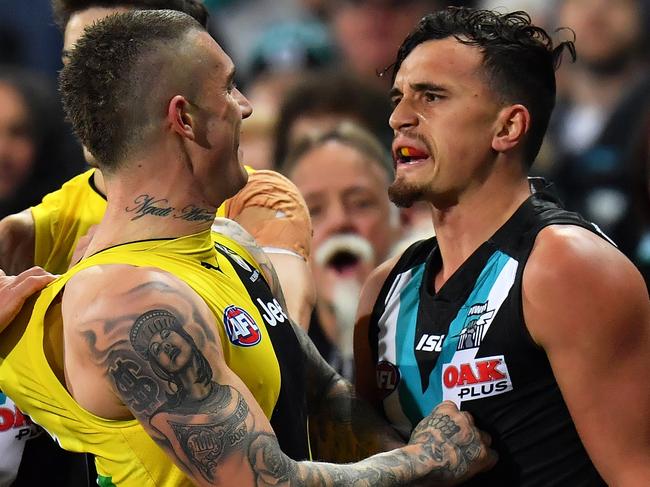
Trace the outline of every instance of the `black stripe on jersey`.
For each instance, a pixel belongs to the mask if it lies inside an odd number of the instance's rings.
[[[237,261],[243,257],[216,243],[215,248],[219,254],[228,259],[264,320],[280,368],[281,384],[280,392],[274,408],[270,422],[277,437],[282,451],[294,460],[302,460],[309,459],[309,448],[307,422],[306,383],[304,357],[300,345],[291,325],[287,319],[283,322],[269,320],[269,303],[279,306],[262,274],[251,263],[246,266]]]

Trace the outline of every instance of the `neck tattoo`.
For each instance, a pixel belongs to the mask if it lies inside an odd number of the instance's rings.
[[[164,198],[156,198],[147,194],[142,194],[135,198],[133,206],[129,206],[125,208],[125,212],[134,214],[130,221],[137,220],[147,215],[162,217],[170,217],[191,222],[197,222],[212,221],[215,217],[214,212],[192,205],[188,205],[178,211],[175,207],[169,205],[169,201]]]

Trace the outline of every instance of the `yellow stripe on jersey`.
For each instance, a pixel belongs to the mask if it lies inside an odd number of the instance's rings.
[[[235,265],[253,265],[252,271],[259,270],[240,246],[225,236],[205,232],[172,240],[157,240],[129,243],[107,249],[86,259],[48,286],[37,299],[28,303],[16,321],[4,332],[0,347],[0,388],[12,397],[21,410],[50,432],[64,449],[95,454],[98,473],[103,477],[110,477],[115,486],[190,486],[190,482],[153,441],[136,420],[122,421],[107,420],[96,416],[81,408],[68,393],[53,371],[51,363],[62,364],[62,348],[60,341],[62,327],[58,296],[68,280],[80,270],[96,265],[122,263],[138,266],[157,267],[172,274],[185,282],[198,293],[214,313],[226,363],[244,381],[269,419],[273,415],[281,386],[280,368],[267,326],[246,285],[238,275]],[[243,310],[254,320],[262,339],[254,346],[238,346],[228,334],[224,325],[225,309],[233,305]],[[214,242],[245,258],[243,263],[226,258],[215,250]],[[59,346],[47,347],[55,356],[46,358],[44,341],[51,344],[58,328]]]

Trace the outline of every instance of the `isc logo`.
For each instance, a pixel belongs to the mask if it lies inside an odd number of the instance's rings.
[[[446,335],[435,335],[423,334],[421,338],[415,348],[417,351],[432,352],[432,351],[439,352],[442,350],[442,346],[445,336]]]
[[[382,392],[382,398],[386,397],[396,389],[400,380],[400,376],[399,369],[392,363],[385,361],[380,361],[376,367],[376,380],[378,389]]]
[[[259,343],[262,337],[261,332],[254,320],[245,310],[233,305],[229,305],[224,312],[224,324],[226,332],[231,342],[235,345],[247,347],[253,346]]]

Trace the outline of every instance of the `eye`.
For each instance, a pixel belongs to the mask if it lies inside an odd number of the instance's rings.
[[[351,209],[356,210],[363,210],[376,207],[375,202],[372,198],[357,198],[350,201],[350,205]]]
[[[402,98],[403,97],[392,97],[390,101],[392,108],[395,108],[400,102]]]
[[[227,91],[228,93],[232,93],[236,88],[237,90],[237,84],[233,81],[232,81],[228,84]]]
[[[157,342],[155,342],[150,345],[149,350],[152,355],[156,356],[159,354],[160,350],[160,344]]]
[[[423,96],[424,96],[424,99],[428,102],[433,102],[442,98],[439,94],[432,92],[425,92]]]

